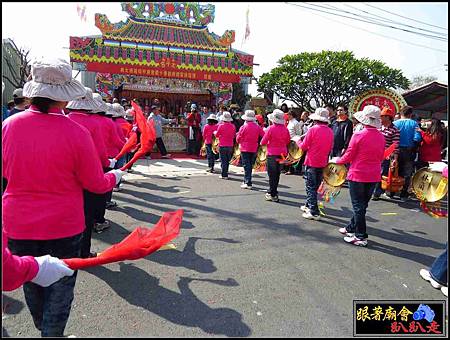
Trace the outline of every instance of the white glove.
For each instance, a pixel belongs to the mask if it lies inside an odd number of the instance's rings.
[[[63,261],[58,258],[47,255],[39,257],[34,257],[39,266],[39,270],[35,278],[30,281],[43,287],[47,287],[56,282],[65,276],[70,276],[74,274],[74,271],[67,266]]]
[[[110,168],[114,168],[117,161],[116,159],[109,159],[110,164],[109,166]]]
[[[446,163],[442,162],[432,162],[434,163],[430,163],[429,168],[431,171],[435,171],[441,173],[443,170],[447,165]]]
[[[293,139],[292,140],[297,143],[298,143],[298,140],[299,142],[301,137],[299,136],[295,136],[291,138]]]
[[[115,175],[116,179],[116,185],[119,184],[120,181],[122,177],[125,173],[125,172],[119,169],[115,169],[117,170],[112,170],[107,173],[111,173]]]
[[[329,163],[336,163],[339,158],[340,157],[334,157],[330,159]]]

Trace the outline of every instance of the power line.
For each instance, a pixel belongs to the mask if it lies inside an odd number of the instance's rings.
[[[339,23],[343,25],[347,26],[364,31],[373,34],[389,39],[394,40],[408,44],[433,50],[445,53],[448,51],[444,50],[438,49],[423,45],[417,44],[407,41],[395,38],[370,31],[359,27],[344,23],[341,22],[319,14],[313,12],[311,13],[315,15],[331,21]],[[288,3],[286,3],[290,5],[292,4]]]
[[[399,25],[422,31],[436,34],[444,36],[448,34],[435,31],[428,30],[423,28],[409,25],[390,19],[385,18],[381,16],[358,8],[347,4],[345,3],[340,3],[347,7],[354,9],[372,16],[373,17],[367,17],[363,16],[363,17],[371,19],[376,20],[387,22],[388,22]],[[355,14],[351,12],[347,12],[357,16],[359,16],[359,14]],[[333,6],[331,6],[337,9],[339,9],[337,7]],[[381,19],[376,19],[376,18],[380,18]]]
[[[416,19],[412,19],[395,13],[391,12],[388,11],[377,7],[366,3],[362,3],[365,5],[379,10],[393,15],[397,16],[413,21],[424,24],[430,26],[442,29],[448,31],[448,29],[443,27],[430,24],[420,21]]]
[[[292,3],[288,3],[288,4],[313,10],[328,14],[346,18],[353,20],[358,21],[364,22],[376,25],[390,28],[399,30],[429,38],[441,41],[447,41],[447,38],[416,32],[384,24],[377,22],[354,18],[340,14],[333,13],[322,10],[316,8],[306,7],[298,4]],[[324,8],[323,6],[312,4],[308,4],[308,5],[317,7],[321,7]],[[345,11],[341,10],[339,10],[343,12]]]

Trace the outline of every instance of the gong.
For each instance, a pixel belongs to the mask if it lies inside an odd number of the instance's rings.
[[[324,180],[327,184],[331,186],[338,187],[342,185],[345,181],[347,173],[347,169],[344,165],[333,163],[329,163],[323,170],[323,176]]]
[[[412,189],[416,196],[421,200],[428,202],[436,202],[442,199],[447,194],[448,188],[448,181],[440,172],[432,171],[427,168],[421,168],[413,175],[412,180]]]

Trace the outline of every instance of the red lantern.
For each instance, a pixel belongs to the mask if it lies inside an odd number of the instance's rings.
[[[175,6],[171,3],[167,3],[165,6],[165,12],[170,15],[174,14],[175,10]]]

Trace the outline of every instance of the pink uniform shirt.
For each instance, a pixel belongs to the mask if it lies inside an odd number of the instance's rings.
[[[366,126],[363,130],[354,133],[350,141],[349,146],[342,157],[337,160],[336,164],[345,164],[350,163],[350,168],[348,172],[347,179],[352,181],[370,183],[381,181],[381,164],[384,158],[384,152],[385,140],[380,131],[373,127]]]
[[[124,143],[120,138],[117,132],[115,124],[110,118],[100,115],[94,114],[95,119],[101,124],[101,128],[104,138],[104,140],[109,158],[112,158],[118,155],[122,148]]]
[[[123,122],[119,121],[119,118],[115,120],[113,120],[113,122],[116,128],[117,134],[122,143],[125,144],[126,142],[126,140],[124,132],[122,128],[122,126]],[[119,151],[120,152],[121,148]]]
[[[334,135],[332,129],[325,124],[316,124],[309,129],[303,141],[298,140],[297,144],[302,150],[307,152],[306,155],[304,164],[308,166],[317,168],[321,168],[325,167],[328,163],[328,158],[332,148],[333,144]]]
[[[7,247],[7,239],[6,234],[2,231],[2,291],[11,291],[18,288],[27,282],[35,278],[39,270],[39,266],[36,260],[31,256],[18,256],[12,255],[10,251]]]
[[[289,132],[287,128],[284,124],[273,124],[266,129],[263,137],[260,143],[262,145],[267,145],[267,155],[273,155],[278,156],[282,154],[287,155],[287,146],[290,142],[290,136]]]
[[[96,193],[104,193],[110,191],[115,185],[115,174],[104,174],[91,136],[88,130],[61,113],[53,110],[49,114],[37,112],[32,105],[31,109],[15,115],[4,121],[2,127],[2,138],[3,176],[7,181],[7,186],[2,198],[3,210],[2,221],[4,230],[9,238],[23,240],[46,240],[70,237],[81,233],[85,228],[83,205],[83,189]]]
[[[103,167],[105,168],[109,167],[110,162],[109,161],[105,143],[101,129],[100,123],[90,114],[79,112],[73,111],[67,116],[72,120],[76,122],[86,128],[90,133],[92,138]]]
[[[258,147],[259,137],[264,136],[264,131],[257,123],[253,122],[245,122],[243,126],[240,128],[238,133],[236,137],[236,141],[240,144],[240,150],[243,152],[257,152]]]
[[[204,126],[203,131],[203,138],[205,142],[205,144],[212,144],[212,138],[214,131],[217,131],[218,125],[219,124],[215,124],[211,125],[208,124]]]
[[[223,122],[218,125],[217,131],[215,133],[217,138],[219,138],[219,147],[233,147],[234,145],[234,138],[236,133],[236,129],[234,125],[230,122]]]

